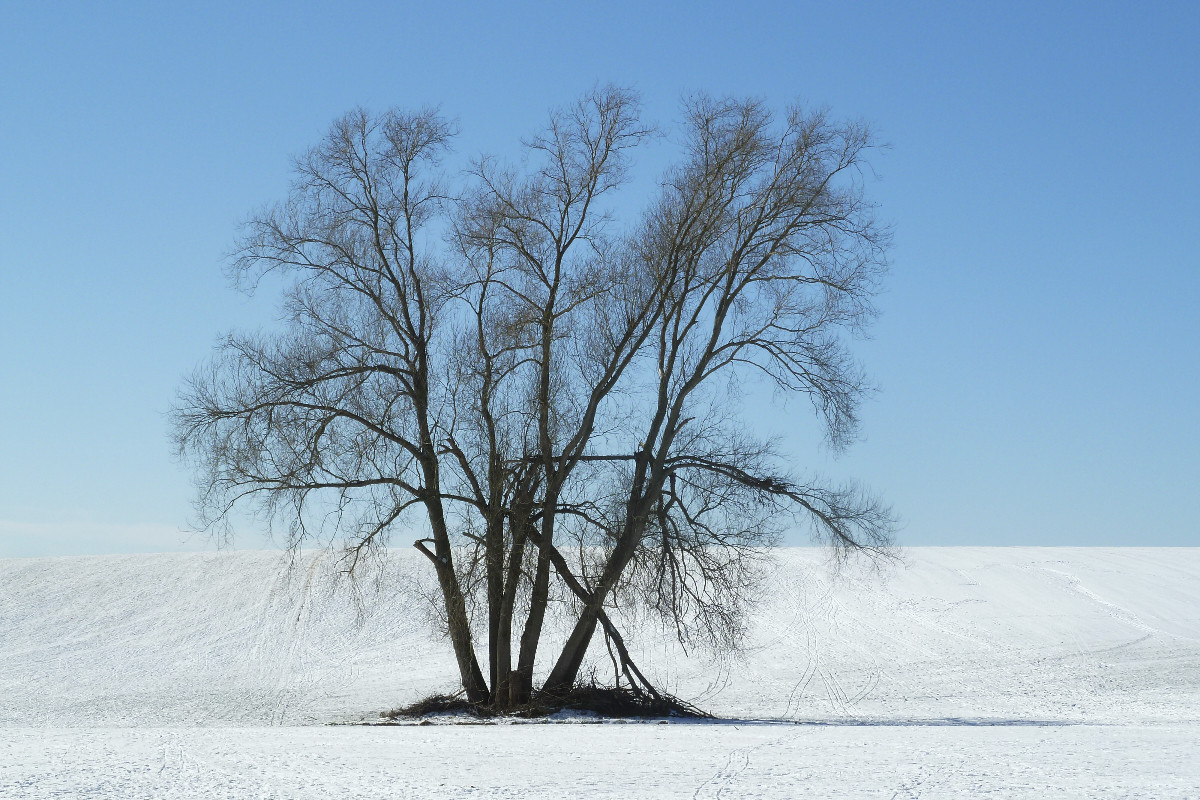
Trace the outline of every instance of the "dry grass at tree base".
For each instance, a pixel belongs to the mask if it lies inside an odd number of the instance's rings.
[[[566,711],[589,713],[606,718],[656,718],[667,717],[701,719],[712,719],[711,715],[680,699],[665,693],[651,694],[641,690],[624,686],[612,687],[589,683],[577,685],[567,692],[550,695],[544,692],[537,693],[530,704],[513,708],[500,708],[468,702],[463,691],[452,694],[433,694],[407,706],[381,713],[381,718],[393,722],[404,720],[418,720],[441,716],[466,715],[484,719],[505,717],[540,718]]]

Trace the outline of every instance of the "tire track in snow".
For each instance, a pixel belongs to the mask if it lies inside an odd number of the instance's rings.
[[[842,717],[851,717],[854,707],[872,694],[882,682],[883,672],[880,660],[870,647],[865,647],[852,641],[855,633],[863,629],[878,630],[858,614],[850,614],[836,595],[836,581],[827,578],[823,580],[807,568],[799,581],[776,580],[775,607],[783,606],[788,614],[765,614],[762,618],[770,634],[752,650],[759,654],[775,650],[804,657],[799,676],[786,681],[778,674],[762,673],[764,688],[774,683],[775,697],[787,697],[779,718],[794,719],[805,705],[807,691],[816,689],[810,700],[826,706],[827,712]],[[830,661],[822,655],[830,646],[849,650],[862,669],[837,670],[831,665],[839,662],[836,653]],[[794,665],[801,666],[797,657]]]
[[[1081,595],[1102,607],[1109,616],[1145,631],[1149,634],[1158,634],[1166,636],[1171,636],[1167,632],[1147,624],[1137,615],[1128,609],[1107,600],[1084,586],[1079,578],[1067,572],[1038,565],[1036,569],[1054,576],[1070,590]]]
[[[789,740],[793,734],[786,733],[756,744],[734,749],[729,752],[725,763],[718,772],[699,786],[693,794],[693,800],[718,800],[723,797],[741,797],[746,796],[744,792],[725,794],[749,769],[751,762],[751,754]]]
[[[698,787],[693,794],[693,800],[705,800],[710,797],[714,800],[718,800],[729,786],[733,782],[749,768],[749,750],[754,748],[739,748],[730,752],[724,766],[712,777]]]
[[[271,725],[283,725],[286,721],[288,709],[296,705],[298,701],[308,694],[308,690],[315,681],[307,676],[305,669],[308,633],[313,613],[313,580],[327,551],[321,550],[315,554],[308,568],[303,586],[299,589],[295,619],[291,622],[286,655],[281,661],[282,665],[276,691],[275,705],[271,715]]]
[[[325,551],[317,551],[306,565],[299,559],[293,561],[277,579],[267,584],[260,601],[260,618],[274,623],[259,628],[255,643],[247,656],[255,662],[257,677],[246,696],[244,717],[249,721],[272,726],[284,725],[288,720],[288,712],[298,704],[314,681],[305,675],[308,633],[313,613],[312,604],[313,584]],[[303,582],[297,580],[299,570],[306,567]]]
[[[894,791],[889,800],[919,800],[920,796],[920,790],[926,782],[928,777],[925,773],[925,768],[921,767],[916,776],[912,780],[902,784]]]

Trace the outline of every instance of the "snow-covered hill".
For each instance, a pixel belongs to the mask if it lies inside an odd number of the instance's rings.
[[[907,552],[904,564],[878,572],[852,568],[833,573],[817,549],[781,549],[744,656],[734,661],[699,652],[685,655],[671,637],[650,626],[633,633],[641,666],[671,691],[715,713],[736,718],[901,723],[917,721],[1159,723],[1200,721],[1200,549],[918,548]],[[195,726],[297,725],[366,718],[435,690],[454,688],[449,645],[430,633],[424,566],[415,552],[398,551],[372,580],[346,583],[329,553],[308,554],[291,564],[278,552],[241,552],[0,560],[0,727]]]

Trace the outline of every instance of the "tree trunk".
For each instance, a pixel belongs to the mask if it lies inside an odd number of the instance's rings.
[[[430,494],[424,500],[433,534],[434,549],[432,553],[419,542],[415,543],[434,564],[446,609],[448,631],[459,669],[461,682],[470,703],[484,703],[488,702],[488,689],[475,653],[465,601],[453,564],[453,555],[441,499],[437,494]],[[440,487],[436,458],[422,464],[427,487]],[[425,437],[431,441],[424,430]]]
[[[631,502],[624,529],[616,547],[610,557],[589,601],[584,603],[584,607],[543,688],[550,693],[565,691],[574,685],[596,628],[605,601],[633,556],[636,544],[644,533],[646,519],[643,501],[635,505]]]
[[[548,599],[550,564],[549,557],[543,552],[539,551],[529,613],[521,639],[517,669],[513,677],[511,695],[513,705],[521,705],[529,702],[532,697],[533,672]]]
[[[485,536],[485,557],[487,602],[488,608],[488,636],[489,674],[491,690],[490,701],[494,704],[500,695],[500,683],[502,638],[507,634],[502,634],[502,611],[501,606],[504,587],[504,542],[503,517],[497,510],[495,516],[487,521]]]
[[[448,631],[459,669],[461,682],[469,701],[475,703],[486,703],[488,699],[488,689],[475,654],[465,602],[457,577],[454,572],[450,547],[444,535],[440,537],[435,535],[435,551],[431,554],[424,550],[434,563],[446,608]]]
[[[522,634],[516,674],[511,695],[514,706],[526,703],[532,698],[533,673],[549,595],[550,557],[546,549],[539,547],[535,575],[531,595],[529,614]],[[558,501],[557,490],[548,490],[544,503],[540,538],[542,542],[552,542],[555,519],[554,509]]]
[[[504,707],[514,704],[512,674],[512,625],[517,591],[520,583],[527,539],[528,509],[514,511],[512,525],[512,540],[500,603],[498,626],[496,659],[497,663],[496,677],[492,689],[493,704]]]

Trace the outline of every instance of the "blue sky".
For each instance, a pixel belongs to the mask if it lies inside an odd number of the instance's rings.
[[[601,80],[639,88],[649,117],[670,127],[683,92],[758,95],[779,107],[797,97],[872,121],[892,148],[879,156],[873,193],[897,232],[881,320],[858,352],[884,391],[864,409],[865,441],[836,461],[808,436],[793,436],[798,465],[862,479],[890,500],[904,519],[904,545],[1200,545],[1200,47],[1200,7],[1192,3],[859,3],[355,4],[69,4],[9,2],[0,7],[0,556],[149,551],[211,546],[183,534],[189,511],[189,478],[168,451],[165,413],[181,377],[207,354],[220,331],[271,324],[273,297],[247,298],[227,288],[220,265],[242,216],[286,190],[289,161],[349,107],[439,104],[462,125],[459,151],[508,154],[545,113]],[[809,425],[800,406],[771,416],[779,430],[804,432]],[[259,546],[263,539],[247,527],[238,545]]]

